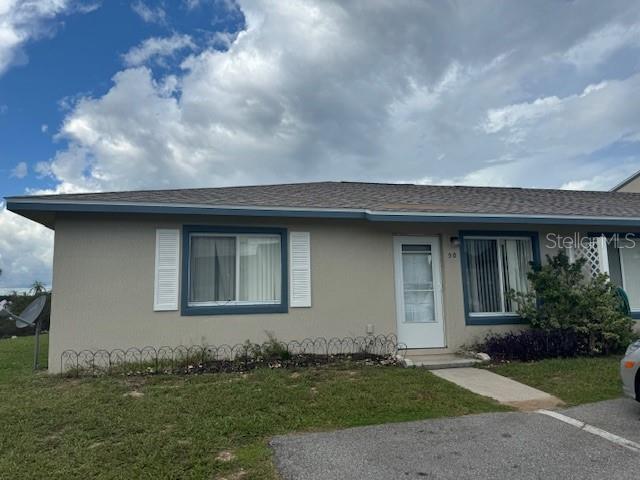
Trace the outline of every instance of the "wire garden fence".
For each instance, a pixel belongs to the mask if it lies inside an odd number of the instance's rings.
[[[68,376],[133,375],[176,374],[192,374],[212,372],[241,372],[260,367],[277,368],[291,368],[307,366],[317,366],[342,361],[352,361],[381,365],[396,364],[402,360],[406,346],[399,344],[394,334],[378,336],[330,338],[317,337],[283,342],[270,337],[268,341],[261,344],[247,342],[234,345],[221,345],[167,346],[104,350],[65,350],[61,355],[61,371]]]

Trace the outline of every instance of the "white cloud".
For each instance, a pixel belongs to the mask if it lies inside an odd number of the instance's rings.
[[[585,158],[595,155],[601,150],[624,139],[628,141],[640,130],[640,114],[629,99],[640,92],[640,72],[626,79],[606,82],[588,86],[581,92],[561,98],[541,99],[530,103],[514,104],[498,111],[502,114],[497,116],[502,122],[495,122],[500,127],[490,131],[501,139],[503,154],[517,152],[521,164],[530,169],[538,169],[542,166],[556,167],[553,171],[557,179],[562,179],[562,175],[571,174],[571,170],[559,172],[558,167],[571,168],[577,163],[583,163]],[[495,111],[488,111],[489,123],[492,117],[496,118]],[[637,146],[639,153],[637,160],[640,160],[640,145]]]
[[[0,268],[3,272],[0,276],[0,286],[11,288],[30,286],[35,280],[42,281],[46,284],[51,284],[51,265],[53,253],[53,232],[42,226],[6,210],[4,206],[0,206],[0,230],[2,234],[0,238]]]
[[[48,132],[48,128],[49,128],[47,124],[42,124],[40,129],[42,133],[46,133]]]
[[[22,48],[28,41],[51,35],[54,31],[54,25],[50,22],[60,15],[75,12],[85,13],[97,8],[97,4],[78,0],[0,0],[0,76],[12,65],[24,63],[28,60]]]
[[[600,2],[500,2],[426,2],[411,0],[369,2],[249,0],[239,2],[246,21],[246,30],[225,36],[227,49],[221,52],[210,45],[200,45],[183,61],[181,70],[165,77],[154,75],[146,53],[114,76],[111,89],[103,96],[69,96],[67,113],[57,138],[66,141],[51,161],[38,164],[35,172],[52,177],[59,192],[160,187],[185,187],[327,179],[394,181],[418,179],[424,182],[517,186],[581,186],[606,189],[640,165],[640,157],[633,145],[640,136],[640,111],[632,100],[640,93],[640,71],[633,33],[624,33],[622,42],[613,38],[616,31],[634,32],[640,24],[640,12],[631,3]],[[615,148],[620,142],[633,147],[621,155]],[[590,68],[568,68],[568,63],[586,65]],[[171,51],[156,47],[146,52]]]
[[[146,39],[138,45],[130,49],[123,57],[124,62],[127,66],[132,67],[143,65],[150,60],[162,61],[166,57],[172,56],[177,52],[182,50],[195,48],[195,44],[189,35],[174,34],[169,37],[154,37]]]
[[[638,171],[638,164],[632,159],[626,159],[628,160],[612,166],[610,170],[603,172],[594,165],[592,167],[592,175],[586,178],[569,181],[560,186],[561,189],[572,190],[609,190]]]
[[[561,69],[567,54],[596,32],[624,17],[629,26],[634,19],[627,9],[603,9],[595,0],[578,11],[567,5],[548,17],[528,3],[507,3],[497,20],[492,10],[443,3],[436,7],[409,0],[366,8],[352,3],[307,0],[294,3],[260,0],[240,3],[247,29],[232,39],[227,52],[207,47],[183,61],[181,74],[156,79],[146,67],[127,68],[113,77],[113,88],[102,97],[82,97],[73,103],[58,135],[70,144],[58,152],[47,169],[61,190],[131,188],[165,186],[198,186],[329,178],[392,180],[429,177],[434,179],[556,186],[584,175],[581,158],[640,130],[640,113],[628,99],[637,96],[639,84],[636,74],[620,79],[584,77],[577,71],[571,79]],[[176,35],[167,39],[149,39],[129,52],[129,65],[135,66],[194,41]],[[528,29],[505,29],[506,42],[494,42],[497,24],[509,25],[528,24]],[[557,174],[549,176],[539,165],[555,165]]]
[[[28,172],[28,166],[26,162],[19,162],[12,170],[10,176],[10,177],[15,178],[22,179],[27,176]]]
[[[567,62],[572,64],[579,68],[592,67],[601,63],[607,59],[611,54],[625,47],[636,47],[640,46],[640,25],[637,24],[625,25],[618,23],[614,23],[606,25],[600,29],[589,34],[581,41],[564,53],[563,57]]]
[[[167,22],[167,18],[165,10],[159,5],[154,8],[149,6],[141,0],[138,0],[131,5],[132,10],[145,22],[148,23],[164,24]]]
[[[535,124],[542,117],[561,107],[561,101],[557,96],[541,98],[529,103],[516,104],[497,109],[492,109],[487,112],[487,119],[483,126],[486,133],[495,133],[505,129],[514,129],[515,126],[523,123],[530,124]]]
[[[228,12],[237,11],[240,9],[236,0],[183,0],[183,3],[188,10],[193,10],[198,8],[206,4],[212,4],[218,9],[223,9]]]
[[[201,1],[199,0],[184,0],[184,3],[188,10],[191,10],[196,8],[200,6]]]

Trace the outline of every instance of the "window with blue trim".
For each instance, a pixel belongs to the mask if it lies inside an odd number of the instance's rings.
[[[228,227],[184,227],[184,243],[185,247],[183,285],[183,313],[194,314],[279,312],[286,310],[286,245],[285,232],[279,229],[242,229],[234,230]]]
[[[463,241],[464,246],[461,257],[463,263],[465,304],[469,320],[477,319],[503,317],[512,317],[517,318],[517,305],[511,297],[510,291],[527,292],[530,287],[527,275],[531,267],[531,262],[535,260],[534,240],[531,235],[492,235],[475,234],[464,236]]]

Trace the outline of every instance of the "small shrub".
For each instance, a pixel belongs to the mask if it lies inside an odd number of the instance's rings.
[[[291,355],[286,346],[286,345],[279,341],[272,332],[266,332],[268,339],[265,343],[260,346],[261,356],[269,360],[289,360],[291,357]]]
[[[494,360],[500,361],[511,360],[531,361],[557,357],[572,357],[589,354],[588,341],[583,337],[570,330],[557,330],[545,331],[537,329],[529,329],[519,332],[511,332],[504,334],[489,334],[477,348],[477,349],[486,353]]]
[[[633,321],[627,314],[617,288],[605,274],[586,278],[583,272],[586,260],[580,258],[573,264],[562,250],[554,257],[548,256],[545,266],[533,265],[528,277],[531,287],[529,292],[509,292],[510,297],[518,304],[517,313],[530,323],[531,329],[522,332],[488,336],[477,348],[498,359],[533,360],[552,357],[570,357],[580,355],[595,355],[619,352],[627,346],[633,338]]]
[[[519,306],[518,311],[521,317],[529,321],[532,328],[548,332],[561,331],[563,334],[570,331],[587,341],[588,354],[608,353],[617,351],[624,347],[632,340],[633,320],[624,313],[616,286],[610,281],[607,275],[601,274],[593,278],[586,278],[583,272],[586,260],[580,258],[572,264],[565,252],[561,251],[554,257],[547,256],[547,262],[544,266],[533,265],[528,277],[532,287],[531,291],[527,293],[510,292],[511,296]]]

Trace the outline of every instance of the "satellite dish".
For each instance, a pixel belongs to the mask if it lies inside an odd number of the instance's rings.
[[[17,315],[13,313],[6,308],[7,300],[0,301],[0,317],[9,318],[15,322],[17,328],[25,328],[31,326],[36,326],[35,337],[34,368],[36,371],[39,367],[39,345],[40,323],[39,318],[45,306],[47,298],[45,295],[41,295],[34,300],[24,309],[20,315]]]
[[[0,313],[0,317],[7,317],[15,321],[17,328],[23,328],[31,326],[35,326],[35,323],[42,312],[46,303],[46,296],[43,295],[38,297],[27,306],[19,316],[12,313],[6,307],[6,301],[3,301],[0,305],[1,308]]]
[[[16,320],[16,326],[19,328],[24,328],[28,326],[34,326],[36,322],[43,310],[45,306],[46,302],[46,296],[43,295],[38,297],[26,307],[20,315]]]

